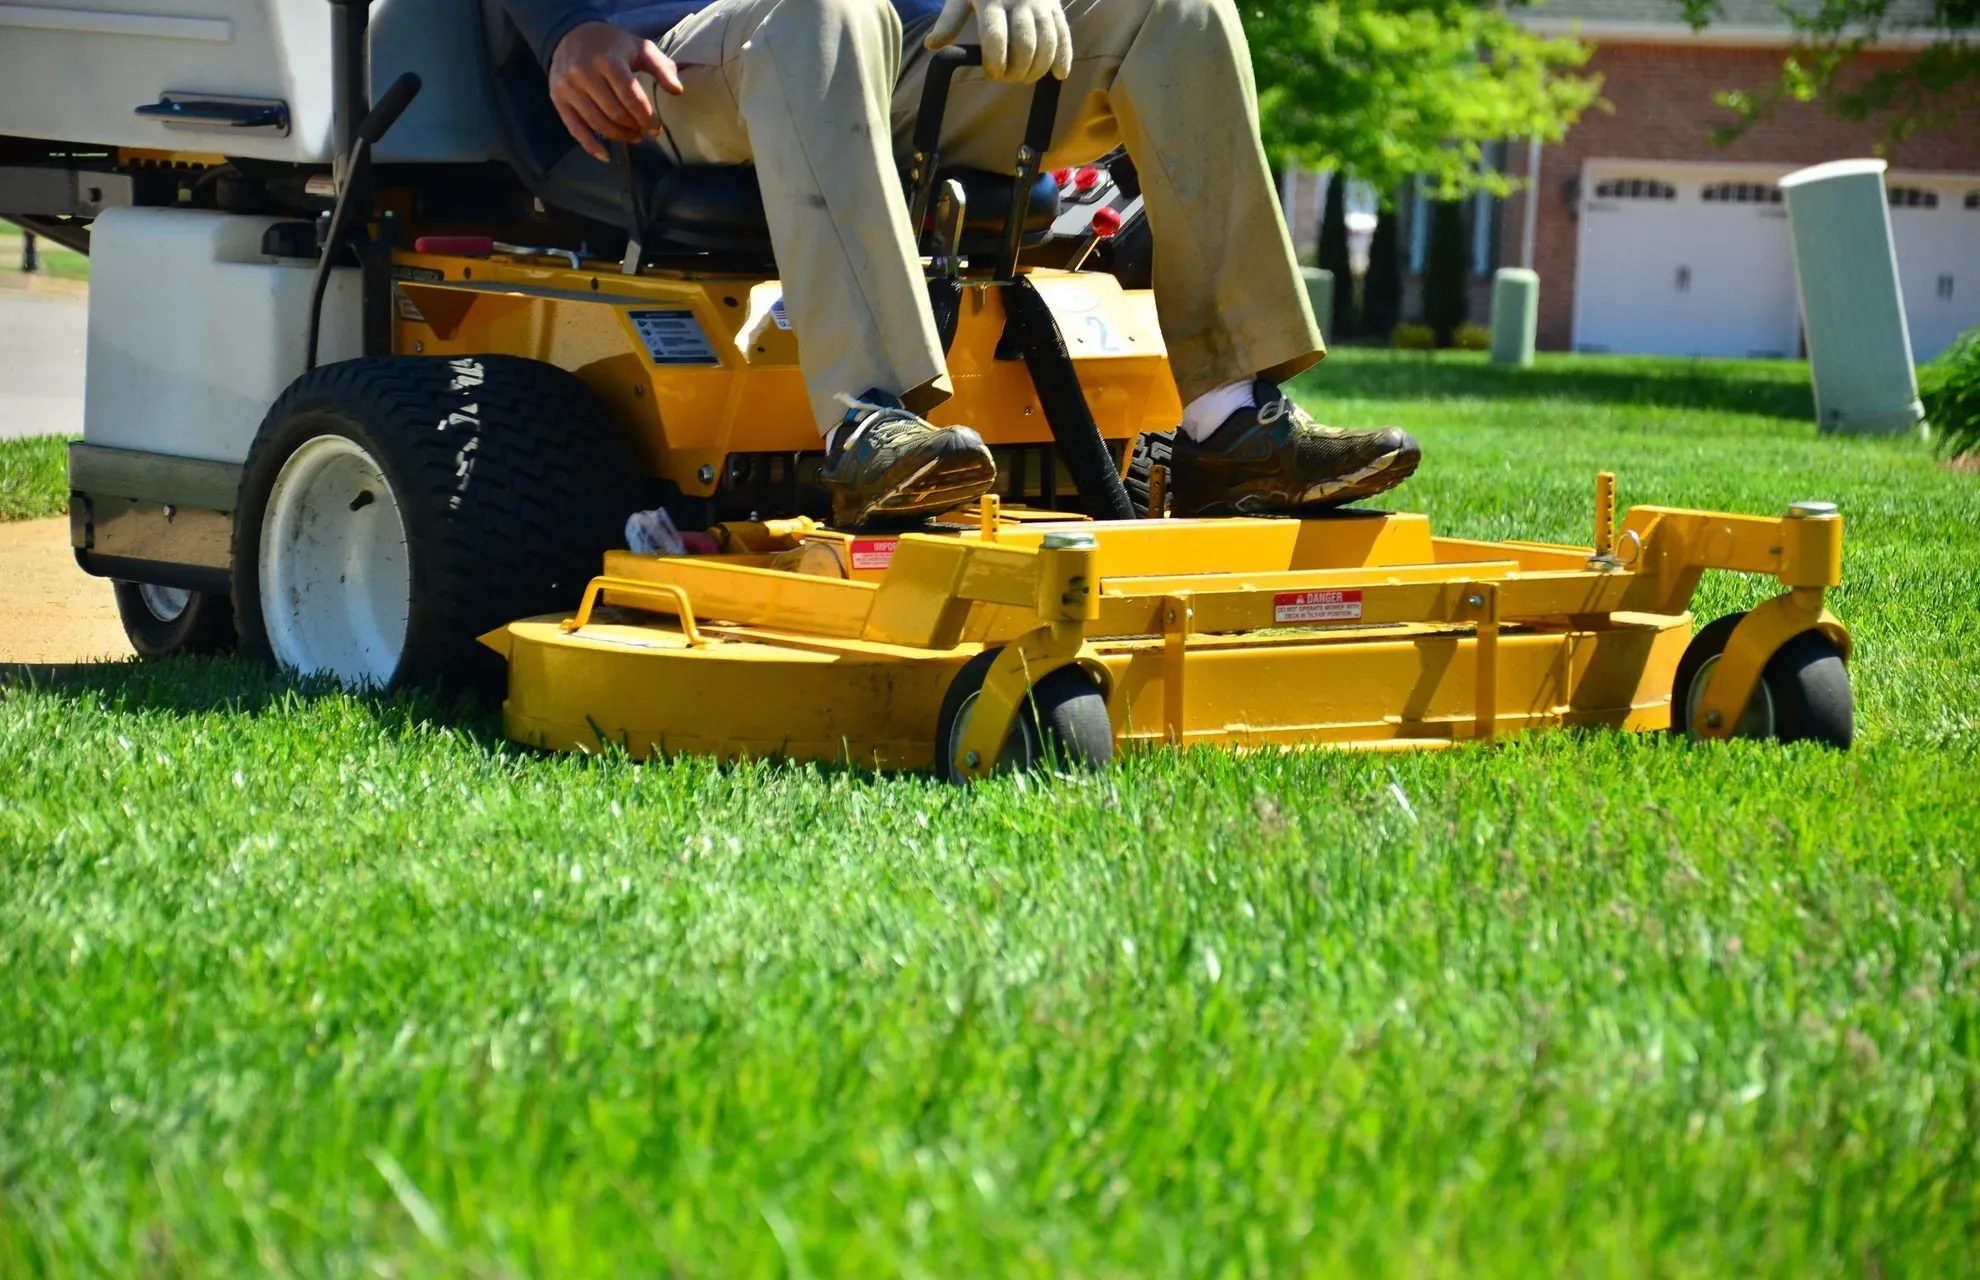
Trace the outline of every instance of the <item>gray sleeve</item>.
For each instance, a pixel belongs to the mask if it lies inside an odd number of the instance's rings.
[[[557,44],[573,28],[588,22],[609,20],[604,12],[588,0],[503,0],[509,16],[542,65],[547,69]]]

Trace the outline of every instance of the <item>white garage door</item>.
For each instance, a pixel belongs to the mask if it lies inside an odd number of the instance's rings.
[[[1772,184],[1782,171],[1697,170],[1620,162],[1591,162],[1583,173],[1573,342],[1577,350],[1708,356],[1794,356],[1801,346],[1788,223],[1778,188]]]
[[[1891,225],[1914,360],[1923,363],[1942,351],[1965,329],[1980,324],[1980,180],[1917,178],[1899,175],[1888,179]]]

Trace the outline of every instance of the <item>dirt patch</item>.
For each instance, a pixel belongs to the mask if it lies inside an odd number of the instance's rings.
[[[1980,472],[1980,451],[1947,460],[1945,464],[1948,468],[1957,471]]]
[[[76,563],[70,544],[68,519],[56,518],[0,524],[0,663],[64,663],[130,657],[133,652],[121,626],[109,582],[83,573]]]

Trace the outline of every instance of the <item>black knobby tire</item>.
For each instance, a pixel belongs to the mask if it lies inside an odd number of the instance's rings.
[[[1034,683],[996,765],[996,772],[1026,772],[1041,768],[1068,769],[1100,769],[1112,761],[1114,744],[1105,696],[1086,671],[1075,665],[1056,669]],[[950,749],[960,731],[960,724],[979,692],[1001,648],[992,648],[972,657],[957,673],[946,692],[938,717],[936,737],[936,770],[939,777],[958,783],[965,781],[955,770]]]
[[[1845,661],[1831,640],[1820,631],[1809,630],[1792,637],[1766,662],[1761,679],[1772,705],[1772,738],[1782,742],[1815,741],[1846,750],[1853,741],[1853,694]],[[1716,619],[1697,632],[1678,663],[1673,681],[1671,732],[1689,737],[1690,728],[1686,714],[1693,685],[1708,662],[1722,655],[1731,635],[1745,615],[1742,611]]]
[[[119,580],[112,583],[121,622],[136,654],[147,659],[183,654],[208,655],[228,652],[235,647],[236,637],[231,602],[227,596],[196,591],[190,592],[182,608],[171,616],[163,616],[147,597],[145,584]]]
[[[1145,432],[1136,438],[1124,482],[1131,503],[1137,515],[1144,518],[1163,514],[1149,512],[1149,485],[1153,466],[1162,465],[1173,480],[1174,430],[1159,432]]]
[[[599,397],[577,377],[552,365],[511,356],[422,357],[366,357],[319,367],[293,382],[265,417],[245,465],[233,542],[235,605],[241,646],[249,655],[275,662],[262,613],[260,550],[263,518],[281,467],[302,444],[321,435],[342,435],[362,447],[379,465],[404,520],[411,589],[405,641],[385,688],[427,683],[494,693],[502,687],[501,659],[475,642],[478,635],[521,617],[575,607],[588,580],[602,571],[602,552],[621,543],[624,521],[638,503],[638,472],[624,435]]]

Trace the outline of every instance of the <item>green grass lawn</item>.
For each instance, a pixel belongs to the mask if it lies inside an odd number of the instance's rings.
[[[1429,461],[1402,496],[1451,533],[1587,540],[1592,472],[1618,470],[1624,499],[1771,512],[1802,496],[1839,500],[1850,520],[1840,612],[1857,635],[1858,748],[1852,752],[1573,733],[1421,755],[1151,753],[1076,784],[1001,779],[972,790],[832,770],[535,756],[500,744],[484,711],[292,687],[226,661],[128,665],[0,692],[0,1275],[381,1276],[853,1275],[1960,1276],[1980,1271],[1980,836],[1980,486],[1913,446],[1817,437],[1801,367],[1580,359],[1513,375],[1471,360],[1344,353],[1301,384],[1308,403],[1339,423],[1402,422],[1421,434]],[[1701,614],[1759,599],[1764,584],[1708,579]]]
[[[68,497],[66,441],[53,437],[39,437],[22,440],[0,440],[0,522],[58,515],[66,510]]]

